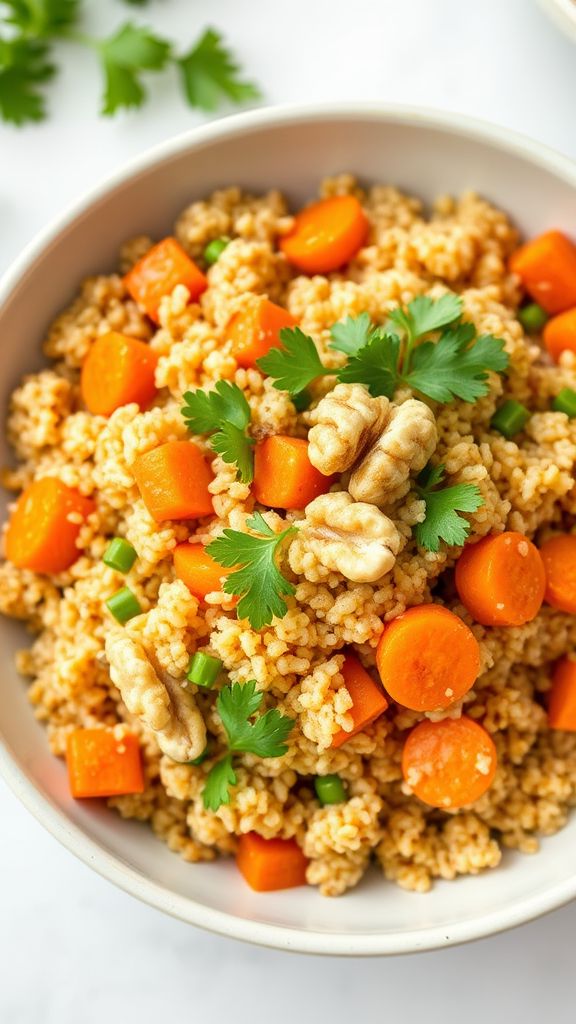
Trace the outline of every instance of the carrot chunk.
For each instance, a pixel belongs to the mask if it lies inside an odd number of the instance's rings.
[[[302,439],[280,435],[271,435],[257,445],[255,449],[253,493],[258,502],[269,507],[295,510],[302,509],[316,497],[327,492],[334,478],[325,476],[312,465],[308,457],[308,442]]]
[[[549,319],[544,328],[543,337],[545,345],[549,354],[554,361],[558,362],[562,352],[567,351],[576,352],[576,307]]]
[[[369,674],[354,655],[347,654],[343,665],[342,672],[348,690],[353,703],[349,712],[353,719],[353,727],[351,731],[340,730],[333,735],[331,746],[336,749],[341,746],[352,737],[367,727],[379,717],[388,708],[388,702],[384,693],[379,685]]]
[[[478,642],[466,624],[449,610],[437,604],[427,604],[410,609],[387,625],[379,641],[376,657],[378,670],[386,692],[399,704],[416,711],[433,711],[446,708],[466,694],[475,682],[480,670],[480,654]]]
[[[158,357],[150,348],[148,344],[117,332],[110,332],[96,339],[83,363],[81,375],[81,391],[84,402],[90,412],[97,415],[108,416],[118,408],[129,403],[137,403],[141,409],[146,408],[156,396],[155,373]]]
[[[144,783],[139,742],[135,735],[129,733],[118,739],[112,730],[99,728],[81,728],[70,733],[67,742],[67,763],[70,787],[73,798],[106,797],[144,792]]]
[[[199,543],[185,542],[176,546],[174,550],[174,569],[177,577],[184,582],[190,591],[198,600],[203,601],[209,593],[222,591],[223,582],[230,570],[227,571],[208,554],[204,546]]]
[[[5,550],[7,559],[15,565],[41,573],[59,573],[70,567],[81,554],[76,544],[83,521],[95,508],[94,502],[55,478],[45,477],[31,483],[22,493],[10,518],[5,538]]]
[[[342,195],[324,199],[305,208],[296,215],[292,231],[281,239],[280,247],[290,263],[307,274],[324,274],[336,270],[349,262],[365,242],[369,228],[369,224],[360,204],[354,196]]]
[[[543,561],[546,579],[544,599],[551,606],[565,612],[576,613],[576,534],[562,534],[552,537],[541,545],[540,552]]]
[[[308,861],[295,839],[283,839],[279,838],[265,839],[254,831],[240,836],[236,858],[238,868],[251,888],[260,892],[286,889],[306,884],[306,872]]]
[[[177,285],[182,284],[189,290],[191,301],[195,301],[206,288],[208,283],[206,277],[188,255],[175,238],[168,237],[158,243],[147,252],[124,277],[125,287],[134,300],[154,322],[158,323],[158,312],[161,299],[171,293]]]
[[[560,313],[576,305],[576,247],[561,231],[551,230],[529,241],[514,252],[510,260],[510,269],[519,276],[526,291],[550,314]]]
[[[192,441],[170,441],[139,456],[133,465],[133,473],[148,511],[157,522],[174,519],[194,519],[213,513],[212,499],[208,487],[213,478],[211,470],[199,448]]]
[[[552,678],[552,687],[550,693],[548,709],[548,721],[550,728],[568,731],[576,731],[576,662],[565,656],[556,665]]]
[[[454,809],[474,803],[488,790],[493,781],[497,766],[497,753],[493,740],[483,727],[468,717],[464,716],[458,719],[445,719],[437,722],[422,721],[410,733],[403,748],[402,767],[404,779],[418,798],[428,805],[439,808]]]
[[[244,368],[255,368],[257,359],[266,355],[270,349],[281,345],[280,329],[296,326],[297,321],[288,311],[264,298],[260,298],[234,315],[227,326],[227,334],[232,343],[232,353],[238,365]]]
[[[477,543],[465,547],[456,565],[455,580],[460,600],[477,622],[489,626],[519,626],[533,620],[538,613],[542,604],[546,584],[544,567],[540,553],[531,541],[521,533],[509,531],[484,538]]]

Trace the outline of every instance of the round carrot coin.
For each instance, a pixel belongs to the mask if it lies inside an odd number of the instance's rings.
[[[488,626],[520,626],[534,619],[542,605],[546,584],[544,566],[540,553],[531,541],[521,533],[509,531],[493,536],[487,537],[478,542],[465,547],[456,565],[455,582],[461,602],[478,623]]]
[[[478,642],[467,625],[449,610],[439,605],[429,604],[412,608],[391,622],[385,629],[379,642],[376,655],[377,665],[384,688],[394,701],[410,709],[420,711],[432,711],[446,708],[466,694],[475,682],[480,670],[480,654]]]
[[[338,269],[351,260],[364,243],[368,234],[369,224],[360,204],[353,195],[341,195],[324,199],[305,208],[296,215],[293,230],[281,239],[280,246],[289,262],[305,273],[312,274],[324,274]]]
[[[483,727],[468,717],[464,716],[458,719],[446,719],[438,722],[422,721],[410,733],[404,747],[402,759],[402,770],[405,781],[417,797],[425,803],[438,808],[455,809],[474,803],[488,790],[493,781],[497,765],[497,753],[492,738]]]
[[[553,607],[565,612],[576,613],[576,534],[562,534],[551,538],[541,546],[540,553],[543,561],[546,579],[544,600]]]

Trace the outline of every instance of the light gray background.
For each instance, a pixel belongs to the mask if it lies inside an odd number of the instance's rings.
[[[0,1024],[151,1024],[157,1020],[281,1024],[305,1021],[395,1020],[477,1024],[507,1020],[536,1024],[553,1014],[568,1021],[574,1004],[574,947],[576,904],[517,931],[462,948],[392,960],[335,961],[260,950],[203,933],[161,915],[111,887],[56,844],[0,784]],[[576,49],[548,22],[533,0],[177,0],[158,0],[147,9],[130,8],[115,0],[88,0],[87,27],[98,31],[129,16],[145,20],[184,44],[208,23],[223,29],[250,73],[263,84],[267,102],[370,98],[440,107],[482,117],[530,134],[576,158]],[[50,92],[51,119],[43,126],[17,131],[0,126],[0,271],[35,232],[81,192],[132,155],[202,120],[183,105],[169,76],[152,84],[153,98],[144,111],[109,122],[96,118],[99,76],[88,55],[70,46],[63,55],[64,69]],[[386,889],[382,889],[382,916],[386,918]]]

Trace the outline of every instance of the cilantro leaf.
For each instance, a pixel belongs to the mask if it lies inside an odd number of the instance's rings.
[[[189,430],[194,433],[211,434],[210,445],[222,458],[226,463],[236,464],[238,477],[244,484],[253,480],[253,448],[256,442],[246,434],[251,414],[249,405],[242,390],[235,384],[225,381],[218,381],[213,390],[208,392],[201,389],[183,394],[185,403],[181,411]]]
[[[224,423],[219,431],[212,435],[210,442],[211,447],[216,451],[227,464],[235,464],[237,468],[237,478],[243,483],[250,483],[254,476],[254,451],[255,441],[246,435],[245,431],[239,428],[234,423]]]
[[[355,318],[349,316],[343,321],[334,324],[330,330],[332,341],[329,347],[349,355],[354,355],[371,341],[379,329],[372,323],[368,312],[363,312]]]
[[[112,36],[98,43],[98,48],[105,76],[105,86],[102,113],[106,115],[112,115],[120,109],[141,106],[146,94],[139,77],[142,71],[158,71],[165,67],[171,55],[170,43],[154,35],[147,29],[128,22],[124,25]]]
[[[418,494],[426,503],[426,517],[424,521],[416,525],[415,532],[416,539],[419,546],[434,552],[438,552],[441,540],[451,546],[463,546],[468,535],[471,526],[459,512],[474,512],[485,503],[477,485],[464,483],[436,490],[432,489],[444,480],[445,472],[444,464],[431,469],[427,468],[418,478],[417,487]]]
[[[284,597],[295,593],[295,587],[281,574],[276,561],[278,552],[283,542],[297,530],[293,526],[277,534],[268,526],[260,513],[256,512],[247,522],[247,527],[260,535],[256,536],[228,528],[205,549],[221,565],[226,568],[239,567],[228,575],[223,584],[224,592],[242,597],[237,606],[237,618],[248,618],[252,627],[257,630],[272,622],[274,617],[281,618],[287,613],[287,605]]]
[[[339,381],[348,383],[355,382],[364,384],[374,397],[381,396],[392,398],[400,380],[398,369],[400,350],[400,340],[396,334],[384,334],[377,332],[369,343],[359,350],[356,355],[351,356],[345,366],[338,373]]]
[[[55,69],[48,59],[48,50],[45,44],[31,39],[16,39],[9,41],[0,39],[0,115],[4,121],[17,125],[43,120],[46,115],[44,98],[38,87],[49,80],[55,74]]]
[[[1,0],[0,6],[8,9],[8,14],[4,16],[5,22],[16,27],[29,38],[43,38],[60,33],[64,29],[69,27],[75,23],[79,14],[80,0]]]
[[[264,356],[256,360],[256,364],[261,371],[274,379],[274,387],[279,390],[286,391],[292,396],[300,393],[313,381],[320,376],[337,372],[325,368],[321,361],[315,344],[312,338],[304,333],[298,326],[294,328],[283,328],[280,332],[281,348],[274,347]]]
[[[410,369],[403,379],[409,386],[435,400],[444,403],[458,398],[471,403],[488,392],[488,370],[499,372],[506,369],[509,360],[504,350],[504,342],[489,335],[482,336],[471,344],[476,335],[474,325],[465,323],[443,333],[437,343],[425,342],[413,349]]]
[[[419,338],[430,332],[449,325],[461,316],[463,304],[461,298],[454,293],[448,292],[436,300],[428,296],[418,296],[408,304],[406,311],[399,308],[390,313],[390,320],[407,333],[410,339]]]
[[[189,104],[209,112],[217,108],[223,96],[235,104],[259,98],[261,94],[255,85],[240,78],[240,69],[229,50],[223,44],[222,36],[213,29],[207,29],[189,52],[177,61],[182,74],[184,91]]]
[[[230,804],[230,786],[235,785],[238,780],[232,764],[232,754],[228,753],[213,766],[207,776],[202,795],[205,809],[215,811],[223,804]]]

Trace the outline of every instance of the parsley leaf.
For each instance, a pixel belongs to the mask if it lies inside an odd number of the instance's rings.
[[[236,384],[219,380],[211,392],[198,389],[194,392],[185,392],[184,397],[185,405],[181,411],[189,430],[194,433],[210,434],[210,445],[222,458],[228,464],[236,464],[238,477],[244,484],[253,480],[253,449],[255,442],[246,432],[250,422],[250,407],[241,389]]]
[[[400,380],[398,369],[400,350],[400,339],[395,334],[382,334],[378,332],[368,343],[349,359],[346,365],[339,371],[338,376],[339,381],[348,383],[355,382],[364,384],[374,397],[383,395],[392,398]]]
[[[508,366],[508,357],[504,350],[504,342],[489,335],[483,336],[474,341],[476,334],[474,325],[465,323],[443,333],[437,342],[425,342],[413,349],[410,369],[403,379],[409,386],[437,401],[447,403],[456,397],[468,402],[473,402],[488,392],[488,370],[503,371]]]
[[[389,319],[399,327],[405,331],[410,339],[414,339],[451,324],[461,316],[463,304],[461,298],[454,293],[448,292],[436,300],[426,296],[418,296],[408,304],[406,311],[399,308],[390,313]]]
[[[4,121],[17,125],[44,120],[46,115],[44,97],[37,87],[54,76],[55,69],[48,59],[48,51],[46,45],[35,40],[17,39],[9,41],[0,39],[0,115]]]
[[[343,321],[334,324],[330,330],[332,341],[329,347],[351,356],[356,354],[371,341],[380,329],[371,323],[370,316],[366,311],[353,318],[349,316]]]
[[[321,362],[316,346],[312,338],[304,333],[298,326],[294,328],[283,328],[280,332],[281,348],[274,347],[264,356],[256,360],[256,364],[261,371],[274,379],[274,387],[287,392],[292,396],[300,393],[313,381],[320,376],[337,372],[326,369]]]
[[[213,29],[207,29],[190,51],[177,61],[181,70],[185,95],[190,105],[210,112],[216,109],[223,96],[234,103],[240,103],[261,97],[256,85],[240,79],[240,69],[229,50],[223,45],[222,36]]]
[[[139,77],[141,71],[158,71],[164,68],[171,55],[171,47],[168,42],[154,35],[147,29],[127,22],[114,35],[97,43],[105,76],[105,86],[102,113],[106,115],[112,115],[120,109],[141,106],[146,94]]]
[[[258,511],[245,523],[257,536],[228,528],[205,549],[224,568],[236,568],[226,578],[223,585],[224,592],[242,597],[237,606],[237,618],[248,618],[252,627],[257,630],[271,623],[274,617],[281,618],[287,613],[287,605],[284,597],[295,593],[295,588],[281,573],[276,563],[277,554],[284,540],[294,533],[296,528],[292,526],[277,535],[269,526]]]
[[[230,804],[230,786],[235,785],[237,781],[237,777],[232,765],[232,754],[228,753],[213,766],[208,774],[202,795],[204,806],[207,810],[216,811],[223,804]]]
[[[471,524],[458,512],[474,512],[484,504],[479,488],[475,485],[465,483],[434,490],[445,477],[445,465],[440,465],[432,468],[427,467],[418,479],[416,488],[419,495],[426,503],[426,517],[424,521],[416,525],[415,534],[419,546],[434,552],[438,552],[441,540],[452,546],[463,546],[468,535]]]
[[[44,38],[58,33],[74,24],[78,17],[80,0],[1,0],[0,6],[7,8],[9,13],[3,17],[6,23],[17,27],[24,34],[29,37]]]

